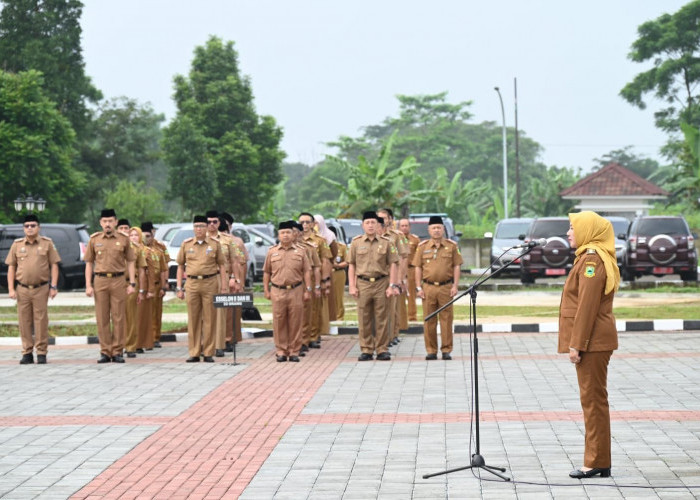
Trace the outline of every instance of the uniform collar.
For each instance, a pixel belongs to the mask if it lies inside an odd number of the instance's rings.
[[[33,242],[30,241],[27,236],[24,236],[24,240],[25,244],[31,245],[40,243],[39,242],[39,236],[37,235]]]
[[[432,238],[431,237],[429,245],[434,247],[439,248],[440,246],[444,246],[444,238],[438,239],[440,240],[435,240]]]

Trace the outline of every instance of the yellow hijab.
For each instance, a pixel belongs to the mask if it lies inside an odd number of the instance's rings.
[[[615,248],[615,237],[612,225],[608,220],[591,211],[583,211],[579,213],[569,213],[569,219],[574,231],[575,244],[577,245],[575,264],[588,249],[594,249],[598,255],[603,261],[606,272],[605,295],[617,290],[620,282],[620,274],[617,262]]]

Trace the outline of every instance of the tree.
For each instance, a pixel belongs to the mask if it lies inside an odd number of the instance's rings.
[[[93,211],[103,205],[105,193],[109,188],[114,186],[122,179],[128,179],[133,182],[144,181],[146,186],[161,187],[165,189],[165,185],[156,185],[154,170],[160,168],[159,176],[167,175],[161,160],[160,142],[162,135],[160,125],[164,118],[163,114],[156,114],[149,104],[142,105],[132,98],[120,97],[102,103],[95,112],[95,118],[82,146],[82,161],[90,179],[87,197],[91,202],[90,207]]]
[[[129,219],[132,225],[136,225],[140,222],[147,221],[160,222],[166,219],[164,214],[162,204],[162,198],[159,192],[152,187],[148,187],[144,181],[134,182],[122,179],[117,184],[115,188],[110,190],[104,194],[105,198],[105,206],[113,207],[117,207],[119,217]]]
[[[630,170],[646,180],[660,168],[660,164],[655,160],[637,155],[632,150],[632,146],[627,146],[621,149],[613,150],[593,160],[595,164],[593,171],[596,171],[611,163],[617,163]]]
[[[340,197],[322,204],[327,208],[335,208],[340,211],[339,216],[358,216],[367,210],[385,206],[391,206],[398,207],[419,199],[423,193],[417,193],[406,190],[405,183],[411,180],[418,165],[413,157],[406,157],[398,167],[392,167],[389,161],[393,144],[397,134],[393,134],[382,148],[376,160],[372,162],[367,160],[364,156],[360,156],[355,164],[338,157],[328,156],[327,160],[338,169],[347,173],[347,184],[324,177],[324,181],[333,186],[340,192]]]
[[[211,37],[204,46],[197,47],[188,77],[176,75],[174,97],[178,114],[164,132],[163,145],[171,171],[170,180],[170,193],[180,199],[186,207],[199,210],[214,207],[224,208],[239,218],[251,217],[275,192],[276,185],[282,180],[281,163],[285,154],[278,148],[283,133],[271,116],[259,116],[254,109],[252,89],[249,78],[239,75],[238,58],[233,42],[224,43],[218,37]],[[192,147],[184,147],[181,141],[185,141]]]
[[[0,71],[0,219],[6,222],[12,219],[12,201],[20,194],[39,194],[47,200],[47,209],[41,219],[79,222],[79,215],[66,210],[68,200],[81,197],[87,182],[83,174],[72,167],[75,134],[68,120],[60,114],[55,105],[43,92],[43,79],[40,73],[34,70],[15,74]]]
[[[55,102],[60,112],[68,118],[80,138],[91,120],[86,103],[91,102],[95,103],[102,97],[100,91],[96,89],[86,75],[80,42],[82,30],[79,23],[83,6],[79,0],[2,0],[2,10],[0,14],[0,67],[6,71],[16,72],[34,69],[44,73],[44,87],[47,97]]]

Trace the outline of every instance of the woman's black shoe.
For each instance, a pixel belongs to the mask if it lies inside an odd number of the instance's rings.
[[[569,473],[570,478],[580,479],[589,478],[599,475],[603,478],[610,477],[611,473],[611,468],[594,468],[588,471],[576,470]]]

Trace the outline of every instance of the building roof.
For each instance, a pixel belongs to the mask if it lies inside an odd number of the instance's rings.
[[[634,196],[653,197],[664,197],[670,194],[666,191],[616,163],[611,163],[597,171],[580,180],[570,187],[560,192],[560,196],[567,198],[574,198],[595,196],[606,197]]]

